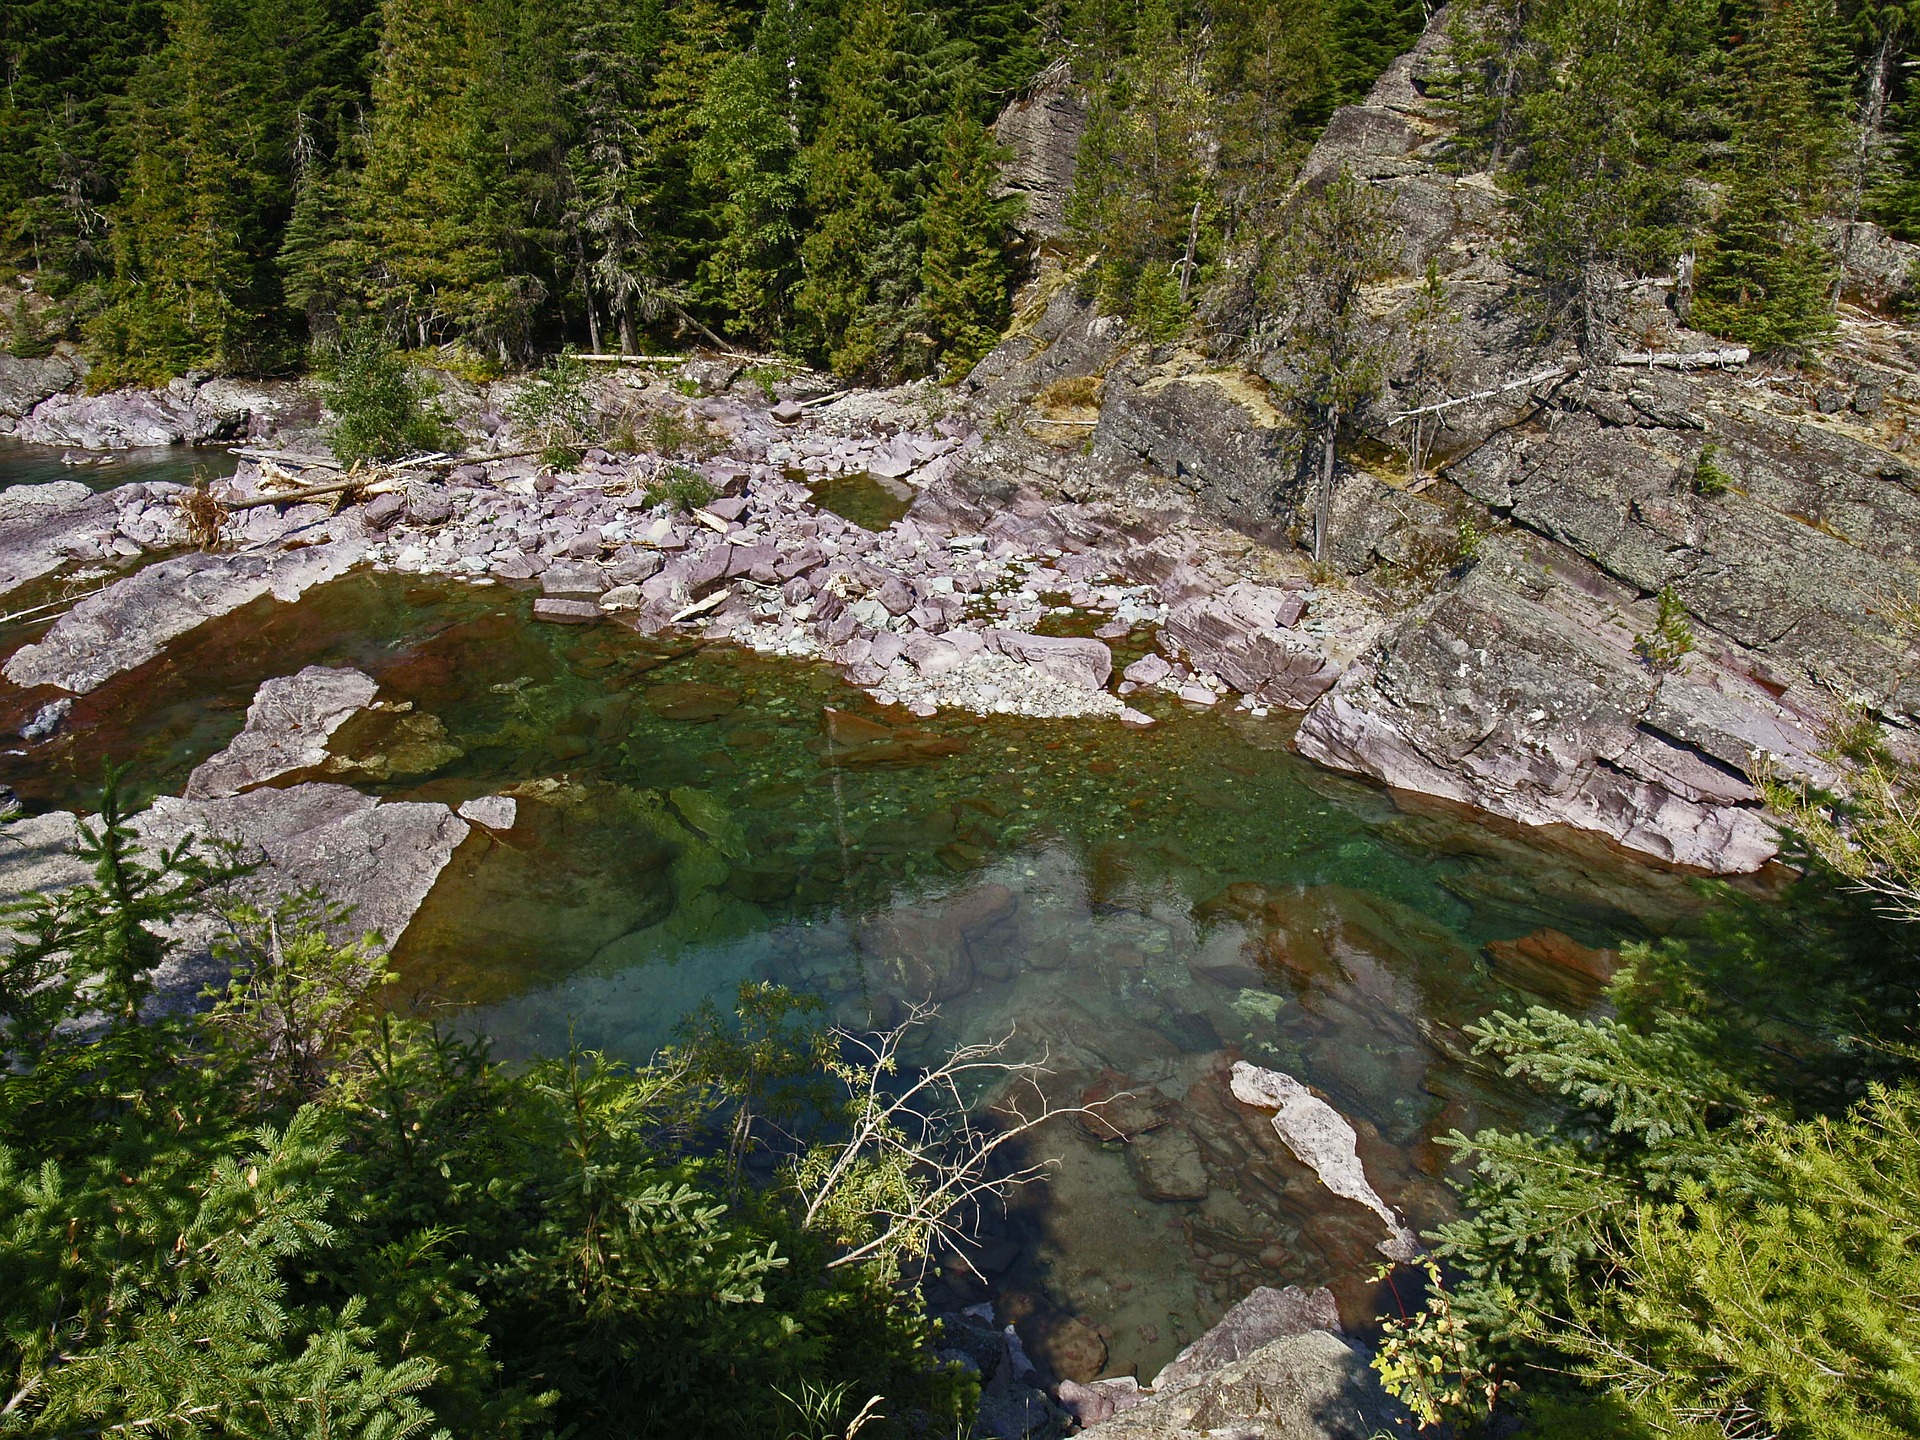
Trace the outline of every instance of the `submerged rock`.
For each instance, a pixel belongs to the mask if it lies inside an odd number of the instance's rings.
[[[1394,1260],[1409,1261],[1422,1253],[1416,1236],[1374,1189],[1358,1156],[1356,1132],[1344,1117],[1290,1075],[1237,1060],[1232,1068],[1232,1095],[1243,1104],[1275,1110],[1272,1126],[1300,1161],[1310,1167],[1332,1193],[1368,1206],[1385,1223],[1390,1237],[1376,1247]]]

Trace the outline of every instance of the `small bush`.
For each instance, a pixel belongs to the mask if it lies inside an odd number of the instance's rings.
[[[322,400],[334,416],[329,439],[337,459],[346,464],[399,458],[410,453],[435,450],[446,444],[446,424],[428,384],[377,327],[365,322],[344,326],[334,343],[317,350],[313,361]]]
[[[673,466],[652,482],[643,494],[643,504],[649,507],[666,504],[676,511],[682,512],[705,506],[715,498],[716,493],[711,483],[699,473],[683,466]]]
[[[1670,585],[1658,593],[1656,623],[1652,633],[1635,635],[1635,652],[1643,662],[1659,676],[1678,671],[1686,655],[1695,648],[1695,636],[1687,620],[1684,605]]]
[[[1733,476],[1718,463],[1720,452],[1718,445],[1708,443],[1702,450],[1696,462],[1692,483],[1695,492],[1705,497],[1714,497],[1724,494],[1733,487]]]
[[[17,358],[28,359],[43,358],[54,350],[54,336],[40,333],[25,296],[21,295],[16,301],[10,320],[9,352]]]
[[[572,346],[548,359],[543,368],[527,381],[511,403],[508,416],[517,431],[542,452],[543,461],[561,470],[578,464],[583,447],[597,440],[592,401],[589,389],[590,369]]]

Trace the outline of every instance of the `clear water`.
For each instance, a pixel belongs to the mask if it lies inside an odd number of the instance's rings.
[[[26,444],[0,436],[0,485],[35,484],[62,480],[79,482],[102,491],[137,481],[163,481],[190,485],[203,476],[215,480],[233,474],[239,459],[227,448],[178,446],[134,448],[100,453]],[[91,462],[79,465],[67,464],[62,458],[70,455]]]
[[[506,790],[520,797],[520,824],[500,838],[476,832],[457,854],[396,953],[415,1003],[459,1005],[513,1057],[579,1042],[643,1059],[703,1000],[726,1008],[740,979],[766,978],[821,994],[847,1025],[890,1024],[910,998],[940,997],[919,1053],[1006,1035],[1012,1057],[1047,1061],[1049,1093],[1066,1104],[1128,1090],[1159,1127],[1130,1145],[1058,1121],[1029,1150],[1059,1167],[988,1226],[987,1285],[950,1263],[935,1290],[948,1303],[991,1295],[1070,1367],[1151,1372],[1256,1283],[1331,1284],[1356,1323],[1381,1303],[1367,1279],[1382,1232],[1370,1212],[1330,1196],[1225,1089],[1234,1058],[1281,1067],[1315,1085],[1355,1122],[1374,1183],[1418,1228],[1446,1215],[1441,1134],[1520,1116],[1519,1097],[1469,1055],[1462,1027],[1491,1009],[1535,1000],[1591,1004],[1593,985],[1551,966],[1495,970],[1484,946],[1549,928],[1590,947],[1661,932],[1697,904],[1681,879],[1602,853],[1398,804],[1383,792],[1319,771],[1289,753],[1287,721],[1165,708],[1156,729],[883,711],[827,671],[717,647],[653,642],[611,625],[585,630],[531,624],[529,594],[358,574],[318,589],[295,607],[262,602],[183,637],[165,656],[81,699],[60,738],[30,755],[0,756],[0,777],[35,807],[83,803],[105,757],[132,762],[144,790],[178,792],[190,767],[232,737],[259,682],[313,663],[358,665],[413,708],[410,728],[354,722],[334,748],[370,763],[361,785],[395,797],[458,800]]]

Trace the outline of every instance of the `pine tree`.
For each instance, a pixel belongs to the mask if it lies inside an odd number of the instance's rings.
[[[963,110],[956,110],[948,122],[923,219],[926,243],[922,259],[922,306],[927,328],[942,360],[957,370],[966,370],[996,344],[1009,316],[1012,269],[1009,250],[1013,205],[993,194],[998,181],[996,149],[984,125]]]
[[[698,116],[702,135],[694,152],[693,177],[705,196],[707,219],[714,237],[698,267],[697,294],[721,315],[732,332],[771,344],[783,334],[789,317],[788,296],[799,264],[797,214],[804,191],[794,133],[779,104],[783,97],[758,55],[737,55],[716,78]]]
[[[1832,264],[1815,224],[1825,211],[1832,181],[1832,131],[1818,107],[1811,62],[1815,48],[1805,0],[1760,0],[1748,34],[1735,57],[1741,100],[1731,181],[1698,263],[1691,322],[1765,352],[1799,352],[1832,330]]]

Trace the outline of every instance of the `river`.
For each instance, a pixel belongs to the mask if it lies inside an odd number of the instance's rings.
[[[879,706],[826,669],[716,646],[648,640],[612,623],[586,629],[532,623],[528,592],[359,572],[314,590],[295,606],[262,601],[188,634],[160,658],[84,697],[52,746],[0,756],[0,776],[32,809],[85,805],[106,758],[129,763],[142,793],[179,792],[189,770],[232,738],[259,683],[310,664],[357,665],[395,707],[348,722],[334,748],[360,764],[344,778],[382,796],[450,801],[506,791],[519,798],[518,824],[465,842],[395,952],[409,1000],[485,1030],[507,1058],[550,1053],[572,1041],[644,1060],[704,1001],[727,1010],[742,979],[767,979],[823,996],[836,1020],[856,1028],[893,1023],[910,993],[942,996],[913,1053],[929,1058],[962,1041],[1009,1037],[1009,1055],[1046,1061],[1048,1093],[1065,1104],[1130,1092],[1132,1143],[1056,1121],[1028,1149],[1058,1166],[987,1224],[978,1277],[949,1261],[931,1289],[944,1305],[989,1298],[1068,1348],[1106,1347],[1105,1369],[1149,1374],[1255,1284],[1331,1284],[1355,1324],[1383,1302],[1369,1279],[1383,1230],[1368,1210],[1328,1194],[1226,1090],[1225,1067],[1242,1057],[1309,1081],[1355,1124],[1374,1185],[1420,1229],[1447,1215],[1445,1132],[1525,1119],[1526,1099],[1471,1055],[1465,1025],[1498,1007],[1597,1004],[1600,952],[1671,928],[1699,905],[1684,879],[1584,842],[1488,825],[1321,771],[1289,752],[1290,721],[1151,701],[1158,726],[940,715],[921,721]],[[46,478],[0,451],[0,479]],[[15,627],[5,650],[38,632]]]

